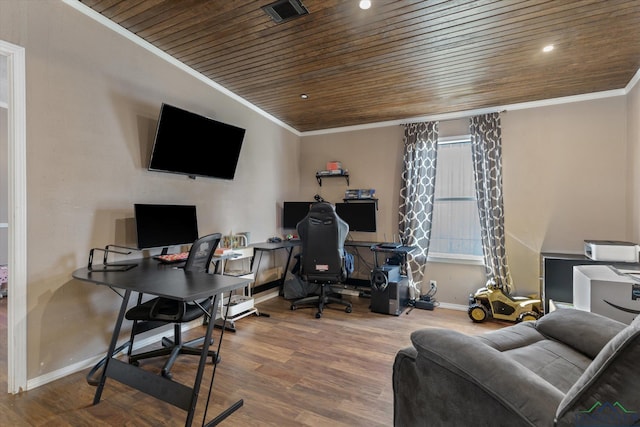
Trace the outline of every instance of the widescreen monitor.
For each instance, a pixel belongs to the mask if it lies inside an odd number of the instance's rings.
[[[283,204],[283,216],[282,227],[285,229],[296,229],[297,224],[308,214],[310,207],[313,202],[306,202],[288,201],[284,201]]]
[[[196,207],[192,205],[137,204],[134,206],[137,234],[137,245],[139,249],[160,248],[166,248],[170,246],[179,245],[191,244],[198,239],[198,227],[197,222]]]
[[[337,215],[349,224],[349,231],[368,232],[376,232],[376,202],[361,202],[342,203],[336,203],[335,207]]]
[[[245,133],[245,129],[234,126],[166,104],[162,104],[149,166],[149,171],[156,171],[183,174],[193,177],[199,176],[232,180],[235,174]]]

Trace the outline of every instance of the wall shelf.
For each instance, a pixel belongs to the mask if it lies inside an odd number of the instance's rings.
[[[348,172],[344,172],[340,174],[323,174],[319,172],[316,173],[316,178],[318,182],[319,185],[322,186],[322,180],[326,178],[342,178],[346,179],[347,185],[348,187],[349,185],[349,174]]]

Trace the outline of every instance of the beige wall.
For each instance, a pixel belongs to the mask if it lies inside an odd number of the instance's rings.
[[[133,240],[124,231],[133,214],[133,203],[185,203],[197,205],[200,233],[239,231],[251,231],[253,240],[263,240],[276,232],[276,202],[298,191],[299,137],[273,123],[57,0],[32,2],[9,0],[0,2],[0,39],[25,47],[27,75],[28,282],[28,379],[33,378],[99,354],[106,349],[119,298],[107,289],[71,280],[72,271],[86,264],[89,248]],[[167,102],[247,129],[235,180],[227,181],[148,172],[146,168],[159,108],[162,102]]]
[[[626,223],[626,105],[625,96],[605,99],[506,112],[502,116],[503,142],[503,178],[509,263],[518,293],[537,293],[539,288],[539,256],[542,251],[581,252],[583,239],[628,239]],[[361,233],[353,238],[359,240],[388,240],[396,232],[402,148],[402,130],[400,126],[303,137],[301,149],[301,197],[309,197],[317,192],[331,202],[340,201],[347,184],[335,178],[319,187],[313,178],[316,170],[323,169],[327,160],[339,160],[351,172],[351,188],[375,188],[380,202],[378,233]],[[481,266],[429,262],[425,279],[438,282],[438,300],[448,303],[466,304],[469,293],[484,284],[484,270]],[[468,119],[440,122],[440,136],[450,136],[468,133]]]

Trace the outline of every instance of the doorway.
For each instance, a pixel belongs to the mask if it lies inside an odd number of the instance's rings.
[[[26,345],[27,308],[26,299],[27,268],[26,231],[26,92],[25,53],[24,48],[0,40],[0,52],[4,71],[0,78],[6,100],[2,101],[6,115],[6,126],[0,129],[3,133],[0,141],[6,141],[7,160],[6,165],[7,201],[7,264],[9,277],[7,287],[7,340],[0,348],[7,353],[7,386],[9,394],[27,390],[26,364],[27,360]]]

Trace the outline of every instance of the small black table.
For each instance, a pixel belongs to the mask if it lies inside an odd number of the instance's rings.
[[[100,271],[100,266],[94,266],[92,270],[84,268],[73,271],[72,276],[78,280],[124,290],[123,300],[114,328],[105,363],[92,404],[99,404],[107,376],[152,396],[187,411],[186,427],[192,424],[210,343],[209,338],[204,341],[194,385],[190,387],[144,370],[114,358],[114,353],[124,317],[132,292],[143,293],[183,301],[191,301],[213,297],[213,303],[209,311],[210,319],[214,319],[218,303],[223,294],[246,286],[250,280],[236,277],[184,271],[149,258],[129,260],[122,264],[137,264],[134,268],[124,271]],[[216,425],[243,405],[243,401],[239,400],[206,425]],[[211,337],[215,322],[209,320],[206,337]]]

